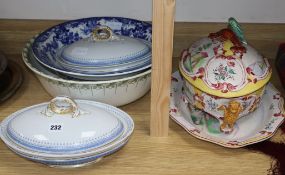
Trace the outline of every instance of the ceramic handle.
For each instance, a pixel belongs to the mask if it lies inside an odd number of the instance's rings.
[[[60,115],[67,114],[72,114],[72,117],[74,117],[78,116],[79,112],[79,110],[77,105],[75,101],[70,98],[66,96],[58,96],[51,100],[47,107],[46,113],[44,113],[48,116],[52,116],[54,114],[62,114]]]
[[[223,105],[218,108],[218,110],[220,110],[224,112],[224,116],[222,122],[220,126],[221,131],[223,131],[225,133],[231,133],[234,129],[234,125],[238,119],[240,114],[243,110],[242,104],[240,102],[236,101],[230,101],[228,104],[228,106]]]
[[[93,31],[93,35],[92,33],[93,39],[93,40],[98,41],[103,41],[112,39],[113,35],[114,35],[111,28],[107,26],[100,26],[96,27]]]
[[[247,42],[245,38],[244,33],[240,25],[235,18],[231,17],[232,18],[229,18],[228,22],[228,26],[236,35],[240,41],[241,42],[244,44],[247,44]]]

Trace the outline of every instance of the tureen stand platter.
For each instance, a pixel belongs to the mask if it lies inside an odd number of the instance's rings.
[[[239,148],[248,145],[263,141],[272,137],[278,128],[282,123],[284,119],[284,110],[283,106],[284,102],[280,93],[274,88],[272,84],[268,84],[266,87],[265,93],[262,99],[260,107],[250,114],[238,120],[235,125],[235,131],[229,134],[226,134],[220,131],[219,127],[220,125],[217,119],[206,113],[191,107],[192,105],[188,103],[182,92],[182,80],[178,72],[175,72],[172,76],[172,80],[170,100],[170,116],[174,121],[185,129],[188,133],[197,138],[203,140],[217,144],[229,148]],[[189,110],[190,107],[193,110]]]

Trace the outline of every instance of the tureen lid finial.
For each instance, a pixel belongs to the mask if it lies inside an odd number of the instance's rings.
[[[247,44],[247,42],[244,36],[244,33],[242,29],[240,24],[239,24],[235,18],[231,17],[230,17],[228,21],[228,28],[232,30],[236,35],[240,41],[241,42],[244,44]]]

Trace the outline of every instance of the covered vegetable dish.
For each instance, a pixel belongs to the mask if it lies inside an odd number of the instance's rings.
[[[32,51],[37,61],[47,68],[71,77],[86,80],[108,80],[121,78],[134,75],[151,68],[151,42],[138,38],[120,35],[115,34],[110,27],[102,25],[97,25],[88,35],[81,38],[70,38],[70,43],[62,43],[57,40],[53,41],[56,46],[46,52],[45,48],[48,44],[41,40],[48,40],[40,34],[35,40],[32,46]],[[80,27],[78,33],[82,33]]]
[[[87,164],[112,153],[121,148],[128,140],[133,131],[134,125],[132,120],[128,114],[116,108],[106,104],[84,100],[73,100],[68,97],[63,96],[54,98],[48,103],[44,103],[25,108],[7,117],[0,125],[0,138],[16,153],[31,160],[47,164],[51,166],[79,166]]]
[[[231,132],[237,119],[253,111],[258,107],[266,85],[270,78],[272,71],[267,59],[260,54],[251,46],[247,42],[244,37],[243,32],[235,19],[230,18],[228,27],[199,40],[194,43],[190,48],[183,51],[181,60],[179,66],[180,72],[184,79],[184,83],[183,88],[190,104],[218,118],[221,122],[220,129],[225,132]]]

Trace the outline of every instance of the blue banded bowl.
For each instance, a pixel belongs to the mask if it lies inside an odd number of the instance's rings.
[[[97,154],[92,154],[88,156],[84,157],[75,157],[67,159],[63,159],[57,158],[58,159],[53,159],[42,157],[35,155],[31,155],[21,152],[10,147],[9,147],[13,152],[22,157],[32,161],[44,164],[51,167],[66,168],[74,168],[81,167],[96,163],[99,161],[103,160],[101,159],[103,158],[112,154],[113,154],[121,149],[128,141],[127,139],[126,141],[122,142],[111,149],[104,152],[101,152]]]

